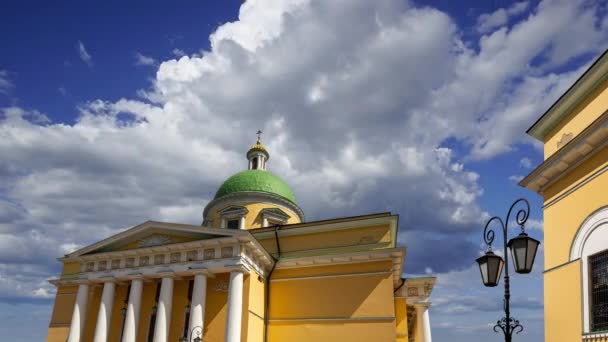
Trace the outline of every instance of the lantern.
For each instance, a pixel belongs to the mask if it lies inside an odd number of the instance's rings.
[[[476,260],[479,265],[483,282],[485,286],[489,287],[493,287],[497,286],[500,278],[504,262],[500,256],[496,255],[491,251],[488,251],[485,255],[481,257]]]
[[[515,271],[522,274],[531,273],[532,268],[540,241],[529,237],[526,233],[522,232],[516,237],[512,239],[508,242],[508,246],[510,249],[513,260]]]

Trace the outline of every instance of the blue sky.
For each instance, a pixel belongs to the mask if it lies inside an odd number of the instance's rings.
[[[541,199],[516,183],[542,161],[541,146],[524,132],[566,90],[607,45],[608,27],[606,2],[552,0],[539,2],[479,1],[347,1],[268,1],[128,2],[50,4],[46,2],[11,2],[0,13],[0,156],[0,334],[13,341],[36,341],[45,338],[54,290],[46,281],[60,272],[56,257],[149,219],[199,224],[202,209],[225,177],[246,167],[244,153],[260,128],[271,154],[270,169],[291,184],[308,220],[386,211],[400,214],[400,242],[408,248],[406,274],[437,274],[439,282],[432,296],[431,320],[436,341],[500,341],[487,325],[501,317],[501,289],[483,289],[474,260],[481,251],[483,221],[492,215],[505,215],[511,202],[522,195],[532,202],[529,234],[542,239]],[[513,313],[526,327],[518,341],[542,340],[542,257],[530,276],[513,276]],[[24,316],[31,317],[25,333],[20,322]]]

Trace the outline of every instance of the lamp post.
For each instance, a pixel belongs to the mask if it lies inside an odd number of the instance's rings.
[[[529,216],[530,208],[529,202],[523,198],[520,198],[511,205],[504,222],[500,217],[496,216],[489,219],[486,224],[484,230],[484,240],[487,246],[486,254],[476,260],[479,265],[483,283],[488,287],[494,287],[498,285],[501,273],[504,265],[505,272],[504,279],[504,306],[505,316],[492,328],[496,332],[501,329],[505,337],[505,342],[511,342],[513,332],[518,333],[524,330],[519,321],[510,316],[510,298],[509,265],[507,254],[507,247],[510,249],[513,260],[515,272],[525,274],[531,272],[536,254],[540,241],[530,237],[525,233],[524,225]],[[490,225],[493,221],[498,221],[503,231],[503,241],[504,259],[492,252],[492,243],[495,237],[495,233],[493,229],[488,229]],[[521,233],[516,237],[507,242],[507,236],[509,220],[511,214],[513,210],[519,203],[525,204],[525,208],[518,210],[515,217],[516,223],[521,227]]]

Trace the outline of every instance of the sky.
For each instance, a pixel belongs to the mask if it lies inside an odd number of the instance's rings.
[[[519,180],[542,162],[542,145],[524,132],[569,87],[608,45],[607,3],[581,0],[509,1],[299,0],[205,1],[3,2],[0,12],[0,335],[11,341],[37,341],[45,339],[55,288],[46,281],[57,277],[62,268],[55,258],[148,220],[200,224],[203,209],[224,179],[247,166],[245,153],[261,128],[263,141],[271,155],[268,168],[290,184],[308,221],[386,211],[399,214],[399,243],[407,248],[405,276],[437,275],[430,314],[435,341],[499,341],[503,338],[490,329],[502,315],[502,288],[484,289],[474,260],[483,252],[482,233],[484,223],[491,215],[505,216],[511,202],[526,196],[533,207],[527,229],[531,236],[543,240],[541,197],[516,185]],[[512,313],[526,327],[516,341],[543,340],[542,247],[531,275],[512,275]],[[23,329],[23,317],[28,317],[27,329]]]

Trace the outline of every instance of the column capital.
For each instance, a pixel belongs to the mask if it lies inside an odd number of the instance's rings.
[[[114,276],[104,276],[106,277],[102,277],[89,280],[90,283],[101,284],[110,283],[114,283],[118,282],[118,278],[117,280]]]
[[[432,304],[429,302],[417,302],[412,304],[418,309],[426,309],[430,308]]]
[[[162,278],[175,278],[176,276],[174,272],[172,271],[160,271],[156,273],[156,275]]]
[[[227,265],[226,268],[229,272],[237,272],[247,274],[248,274],[252,271],[249,268],[242,264],[237,264],[233,265]]]
[[[130,274],[124,277],[124,279],[129,281],[138,280],[144,280],[144,276],[140,273],[136,274]]]

